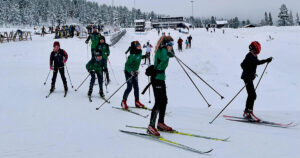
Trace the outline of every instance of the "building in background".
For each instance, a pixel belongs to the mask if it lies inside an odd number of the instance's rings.
[[[228,21],[223,21],[225,20],[221,21],[216,21],[215,27],[218,28],[228,27],[227,28],[229,27]]]
[[[191,28],[192,26],[192,25],[186,22],[185,21],[183,17],[159,17],[157,20],[152,23],[153,28]]]
[[[145,32],[146,23],[144,19],[139,19],[134,21],[135,25],[135,32]]]

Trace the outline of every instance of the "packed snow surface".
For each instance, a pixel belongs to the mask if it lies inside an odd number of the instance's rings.
[[[235,158],[267,158],[300,157],[300,131],[299,126],[286,129],[228,121],[221,116],[212,124],[208,124],[214,117],[231,99],[243,86],[243,82],[240,78],[242,70],[240,64],[248,51],[248,45],[255,40],[262,44],[262,51],[258,58],[263,59],[271,56],[275,59],[270,63],[262,80],[257,90],[257,98],[254,111],[258,117],[266,120],[286,123],[290,122],[299,123],[300,107],[300,27],[264,27],[249,29],[225,29],[225,35],[220,29],[214,33],[208,32],[204,29],[189,30],[192,37],[192,49],[186,49],[182,52],[177,52],[177,43],[174,47],[176,55],[225,97],[223,100],[194,75],[189,73],[212,107],[208,108],[206,104],[174,58],[170,60],[166,73],[167,77],[166,81],[168,98],[167,115],[165,120],[167,124],[180,131],[207,136],[222,138],[230,137],[230,142],[221,142],[170,134],[162,133],[163,137],[200,150],[215,149],[208,155],[218,158],[230,157]],[[1,85],[0,118],[0,157],[17,158],[65,158],[119,157],[125,158],[142,157],[146,158],[161,157],[207,157],[207,155],[202,155],[146,139],[121,133],[118,129],[124,129],[132,131],[145,132],[145,130],[125,128],[125,125],[143,126],[147,127],[149,120],[135,115],[111,108],[120,105],[125,86],[111,99],[111,104],[106,104],[98,111],[94,110],[103,103],[98,94],[98,86],[94,87],[92,104],[87,97],[89,78],[76,93],[71,87],[70,81],[66,72],[69,89],[67,97],[63,98],[63,85],[58,74],[55,92],[46,100],[45,96],[49,93],[52,73],[49,78],[46,85],[43,85],[49,71],[49,57],[54,41],[52,34],[44,37],[34,36],[32,41],[0,43],[0,81]],[[148,40],[154,47],[160,35],[155,30],[143,35],[136,35],[133,29],[128,29],[127,33],[115,46],[111,47],[110,63],[113,67],[109,66],[111,80],[106,97],[110,96],[125,81],[124,66],[126,59],[125,52],[133,40],[138,40],[144,45]],[[78,86],[88,74],[84,67],[90,58],[90,50],[85,43],[85,39],[72,38],[74,39],[59,39],[62,48],[66,50],[69,55],[67,65],[74,88]],[[222,114],[241,116],[243,111],[247,95],[245,89]],[[148,79],[144,74],[146,66],[141,66],[139,78],[140,92],[147,85]],[[170,33],[176,44],[179,36],[185,40],[188,35],[169,29],[162,32]],[[141,100],[147,107],[152,108],[154,103],[154,97],[151,89],[151,103],[149,103],[148,93],[140,96]],[[128,105],[134,106],[133,91],[128,98]],[[135,109],[133,110],[147,116],[151,112]],[[265,66],[261,64],[256,73],[260,76]],[[112,74],[112,67],[116,77]]]

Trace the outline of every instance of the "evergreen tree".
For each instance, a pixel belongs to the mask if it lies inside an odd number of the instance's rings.
[[[289,16],[288,22],[289,20],[289,25],[292,26],[294,25],[294,20],[293,15],[291,10]]]
[[[269,18],[267,12],[265,12],[265,17],[263,26],[264,25],[269,25]]]
[[[289,25],[289,17],[288,10],[285,4],[282,4],[281,8],[280,6],[280,11],[278,17],[279,18],[278,23],[279,26],[285,26]]]
[[[296,17],[296,24],[299,25],[300,25],[300,23],[299,14],[297,12]]]
[[[268,22],[269,20],[269,25],[272,26],[273,26],[273,19],[270,11],[269,13],[269,18]]]

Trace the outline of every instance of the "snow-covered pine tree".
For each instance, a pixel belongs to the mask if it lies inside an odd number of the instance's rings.
[[[262,25],[269,25],[269,18],[267,12],[265,12],[264,24]]]
[[[289,20],[288,18],[289,24],[290,26],[294,26],[294,20],[292,11],[290,9]]]
[[[270,11],[269,13],[269,18],[268,22],[269,20],[269,25],[272,26],[273,26],[273,19]]]
[[[300,23],[299,14],[297,12],[296,17],[296,25],[300,25]]]
[[[278,23],[279,26],[285,26],[289,25],[289,17],[288,10],[285,4],[282,4],[280,8],[280,11],[278,17],[279,18]]]

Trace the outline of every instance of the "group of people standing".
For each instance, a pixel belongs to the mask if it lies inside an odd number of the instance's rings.
[[[149,85],[152,85],[155,99],[155,103],[152,109],[149,124],[147,131],[148,133],[156,136],[160,136],[159,130],[164,131],[173,131],[172,127],[165,124],[165,114],[168,101],[166,86],[166,74],[165,72],[168,66],[169,59],[175,56],[173,47],[175,42],[171,36],[162,35],[155,46],[154,65],[149,66],[146,70],[146,75],[150,77],[150,81]],[[109,45],[105,41],[105,37],[98,33],[96,25],[86,41],[87,44],[91,39],[91,60],[86,64],[86,68],[91,76],[90,84],[88,92],[88,96],[91,97],[95,81],[97,75],[99,86],[99,93],[101,97],[104,97],[103,88],[103,75],[106,74],[106,79],[109,84],[109,74],[107,68],[107,64],[110,53]],[[255,41],[249,45],[249,51],[241,65],[243,72],[241,77],[245,83],[248,94],[248,96],[243,116],[249,120],[260,121],[253,113],[253,108],[256,97],[255,89],[253,85],[253,80],[255,79],[256,69],[258,65],[271,62],[272,58],[271,57],[265,60],[259,60],[257,57],[261,50],[261,46],[259,42]],[[125,54],[129,53],[125,64],[124,73],[127,85],[127,87],[123,94],[121,106],[124,110],[128,110],[130,107],[127,103],[128,96],[134,88],[135,106],[138,108],[146,108],[145,105],[140,102],[138,78],[139,74],[139,70],[143,56],[142,53],[142,47],[139,41],[132,41],[128,49]],[[61,48],[59,42],[54,42],[53,49],[50,56],[50,69],[53,70],[53,77],[50,92],[53,92],[55,88],[55,83],[58,71],[61,75],[65,90],[66,92],[68,90],[67,83],[64,73],[64,66],[66,63],[69,55]],[[146,56],[150,56],[152,45],[147,41],[147,45],[143,45],[146,50]],[[191,43],[192,38],[190,35],[187,40]]]
[[[189,35],[186,40],[185,42],[186,48],[186,49],[190,49],[191,47],[192,37],[193,36]],[[180,36],[177,42],[178,46],[178,51],[181,52],[182,52],[183,40]]]

